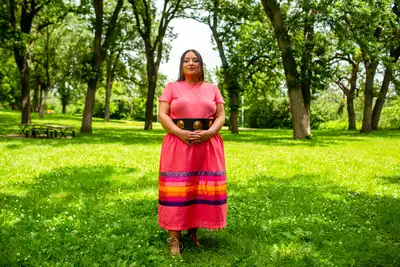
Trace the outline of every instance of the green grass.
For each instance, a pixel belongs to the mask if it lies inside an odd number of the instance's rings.
[[[138,122],[113,121],[107,124],[96,118],[93,123],[94,136],[78,134],[74,139],[37,139],[0,137],[0,265],[11,266],[273,266],[400,266],[400,131],[383,131],[365,135],[350,131],[313,131],[315,139],[310,141],[293,141],[290,130],[244,130],[238,135],[232,135],[226,130],[222,131],[225,147],[228,182],[228,227],[219,231],[200,230],[199,235],[204,247],[198,250],[186,243],[182,258],[173,258],[168,255],[166,241],[168,234],[157,226],[157,186],[159,154],[164,132],[157,123],[152,131],[142,131],[143,124]],[[19,113],[0,111],[0,136],[18,132]],[[49,115],[42,120],[34,117],[32,122],[65,124],[80,127],[80,118],[71,116]]]

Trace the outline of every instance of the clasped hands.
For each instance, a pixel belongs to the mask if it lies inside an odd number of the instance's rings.
[[[210,138],[216,134],[213,132],[209,129],[210,130],[204,130],[190,131],[182,130],[180,134],[178,136],[179,138],[190,146],[194,144],[199,144],[209,139]]]

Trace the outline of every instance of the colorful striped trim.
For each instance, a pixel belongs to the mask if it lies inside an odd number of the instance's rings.
[[[222,171],[202,171],[184,172],[160,172],[159,174],[160,176],[169,177],[179,177],[198,176],[221,176],[226,175],[226,171],[224,170]]]
[[[159,186],[166,187],[185,187],[194,185],[207,186],[214,186],[225,185],[226,183],[226,179],[216,180],[215,179],[211,180],[205,178],[203,179],[191,179],[182,181],[164,181],[160,179],[159,182]]]
[[[214,201],[219,200],[223,200],[227,198],[227,195],[225,194],[221,195],[205,195],[187,196],[159,196],[159,200],[169,202],[182,202],[194,200],[199,199],[211,200]]]
[[[226,180],[226,176],[224,175],[222,176],[196,176],[178,177],[165,177],[161,176],[159,177],[159,181],[164,182],[181,182],[200,181],[224,181]]]
[[[219,200],[210,200],[200,199],[196,199],[194,200],[187,201],[181,202],[177,202],[163,201],[159,200],[159,204],[163,206],[178,206],[180,207],[185,206],[189,206],[194,204],[198,204],[217,205],[222,205],[227,203],[227,199]]]

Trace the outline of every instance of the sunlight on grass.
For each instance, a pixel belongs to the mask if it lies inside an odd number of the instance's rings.
[[[220,231],[200,230],[202,249],[196,249],[184,239],[184,252],[182,258],[172,258],[167,254],[166,232],[157,226],[158,173],[159,155],[164,132],[159,124],[154,124],[152,131],[143,131],[143,122],[113,121],[106,123],[99,119],[93,119],[94,135],[79,135],[70,139],[39,139],[0,137],[0,226],[0,265],[5,266],[179,266],[398,266],[400,262],[400,152],[400,131],[379,131],[364,136],[355,131],[313,131],[315,139],[306,141],[293,140],[291,130],[244,130],[238,135],[232,135],[225,128],[221,133],[225,143],[228,184],[228,226]],[[0,111],[0,136],[18,132],[19,113]],[[42,121],[34,115],[33,122],[71,125],[79,129],[80,117],[47,114]]]

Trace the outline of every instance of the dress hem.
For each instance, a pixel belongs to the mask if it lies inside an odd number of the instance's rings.
[[[205,229],[218,230],[226,227],[226,222],[222,224],[218,225],[214,225],[212,226],[205,224],[201,224],[201,223],[190,226],[169,226],[160,222],[158,223],[160,227],[166,230],[177,231],[181,231],[190,229],[195,228],[201,228]]]

